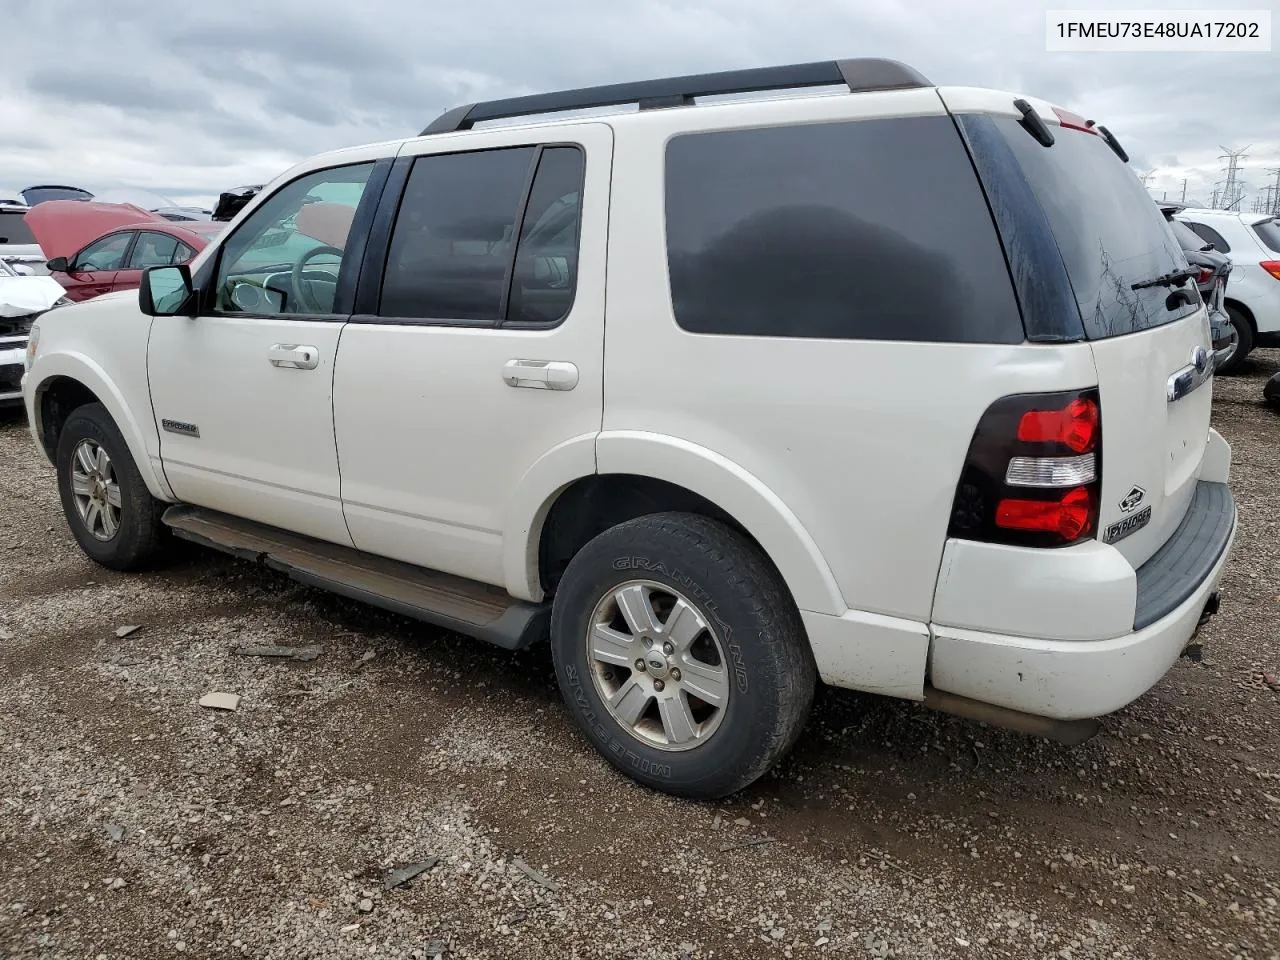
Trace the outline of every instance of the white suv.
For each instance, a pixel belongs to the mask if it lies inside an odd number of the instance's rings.
[[[988,90],[937,87],[893,61],[852,60],[670,79],[471,105],[445,113],[418,137],[335,152],[304,162],[264,189],[192,264],[151,269],[141,289],[61,309],[38,322],[23,390],[35,437],[57,468],[66,517],[83,549],[101,564],[128,570],[152,561],[168,532],[280,568],[298,579],[516,649],[547,636],[564,697],[587,737],[622,771],[657,788],[688,796],[723,796],[759,778],[799,735],[819,679],[1072,740],[1164,675],[1217,599],[1216,586],[1236,528],[1227,445],[1212,428],[1208,320],[1180,250],[1109,132],[1048,104]],[[626,103],[636,111],[568,118],[555,112]]]
[[[1237,353],[1248,354],[1255,346],[1280,347],[1280,219],[1266,214],[1249,214],[1230,211],[1186,208],[1174,215],[1220,253],[1228,255],[1232,261],[1232,271],[1225,291],[1224,304],[1236,330],[1239,344]]]

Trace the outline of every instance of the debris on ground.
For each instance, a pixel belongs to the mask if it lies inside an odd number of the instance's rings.
[[[115,630],[115,637],[122,639],[129,636],[140,629],[140,626],[136,625],[122,625]]]
[[[448,948],[445,942],[438,940],[431,940],[423,947],[423,956],[428,960],[438,960],[447,956],[448,952]]]
[[[560,885],[529,865],[518,857],[511,860],[512,865],[527,877],[549,891],[556,892],[560,890]]]
[[[323,648],[319,645],[294,646],[272,645],[259,645],[255,646],[244,646],[235,648],[234,652],[237,656],[268,658],[278,658],[306,662],[316,660],[323,652]]]
[[[239,694],[220,692],[210,692],[199,699],[198,705],[204,708],[231,711],[237,711],[241,698]]]
[[[112,823],[103,823],[103,830],[110,840],[117,843],[123,841],[124,831],[124,827],[120,825]]]
[[[374,906],[372,899],[366,897],[357,902],[356,908],[361,913],[372,913]]]
[[[14,634],[5,628],[0,628],[0,641],[6,641],[14,639]]]
[[[434,867],[439,861],[439,857],[431,857],[426,860],[419,862],[405,865],[388,870],[383,879],[383,890],[390,890],[402,885]]]

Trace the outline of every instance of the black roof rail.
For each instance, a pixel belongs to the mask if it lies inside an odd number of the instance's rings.
[[[738,70],[592,87],[462,105],[443,113],[422,131],[421,136],[469,129],[476,123],[507,118],[634,103],[642,110],[691,104],[696,97],[845,84],[854,92],[928,87],[932,85],[918,71],[895,60],[864,58]]]

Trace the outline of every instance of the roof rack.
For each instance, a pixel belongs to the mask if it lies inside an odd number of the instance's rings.
[[[738,70],[592,87],[462,105],[443,113],[422,131],[421,136],[471,129],[475,123],[507,118],[634,103],[642,110],[689,105],[698,97],[846,84],[851,92],[862,92],[926,87],[932,85],[918,71],[897,61],[872,58],[865,58]]]

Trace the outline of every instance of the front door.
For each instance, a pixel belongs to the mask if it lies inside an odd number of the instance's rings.
[[[341,544],[351,544],[342,515],[332,413],[332,379],[339,338],[349,312],[354,275],[343,267],[359,260],[363,236],[349,230],[362,199],[376,200],[368,186],[374,167],[373,161],[311,172],[282,186],[239,225],[212,256],[209,281],[200,279],[200,316],[155,318],[149,346],[149,379],[164,471],[173,492],[184,501]]]
[[[539,144],[536,133],[496,130],[467,136],[465,153],[450,153],[448,140],[422,139],[405,146],[383,199],[384,209],[398,211],[382,263],[365,265],[356,313],[345,329],[334,381],[335,421],[346,520],[357,548],[496,585],[506,585],[502,563],[504,531],[504,518],[522,481],[542,458],[576,457],[582,475],[594,471],[594,442],[600,428],[603,401],[604,269],[612,146],[611,129],[594,123],[556,131],[556,143]],[[401,191],[393,188],[398,176],[408,176]]]
[[[74,301],[86,300],[112,291],[117,273],[123,266],[135,239],[135,231],[120,231],[108,235],[88,245],[75,255],[66,274],[57,278],[66,289],[68,297]]]
[[[142,271],[150,267],[165,265],[175,262],[175,254],[180,244],[176,237],[168,234],[152,231],[140,231],[127,260],[116,274],[113,283],[113,290],[137,289],[140,284]]]

